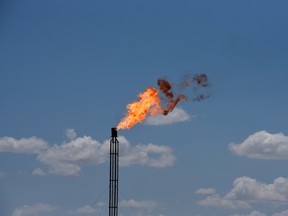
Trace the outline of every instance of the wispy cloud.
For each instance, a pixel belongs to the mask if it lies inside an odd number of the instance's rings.
[[[231,152],[237,155],[257,159],[270,159],[287,160],[288,158],[288,136],[286,136],[282,133],[280,133],[272,134],[266,131],[259,131],[247,137],[242,143],[238,144],[231,143],[228,147]]]
[[[173,165],[176,159],[172,152],[172,151],[171,147],[166,146],[162,145],[156,145],[151,143],[146,145],[141,145],[131,146],[131,144],[122,136],[118,138],[120,143],[121,143],[120,154],[120,165],[125,166],[129,166],[133,164],[140,164],[140,165],[153,167],[160,168],[168,167]]]
[[[35,137],[26,138],[16,139],[12,137],[0,137],[0,152],[4,152],[21,153],[33,154],[37,154],[45,150],[49,147],[47,143],[42,139]]]
[[[71,216],[75,215],[98,215],[99,212],[102,212],[103,208],[103,207],[107,207],[107,204],[103,202],[99,202],[95,205],[92,205],[88,204],[78,208],[74,209],[71,210],[67,212],[67,215]]]
[[[195,194],[200,194],[204,195],[215,194],[216,192],[217,191],[213,188],[201,188],[197,190],[196,189]]]
[[[250,212],[252,213],[244,214],[235,214],[229,216],[265,216],[267,215],[262,213],[258,211],[253,210],[255,211]]]
[[[152,117],[151,116],[147,118],[147,119],[144,123],[148,125],[166,125],[180,122],[189,121],[191,118],[191,116],[184,110],[180,108],[175,107],[173,111],[168,114],[167,116],[161,115],[159,115]]]
[[[258,211],[255,210],[250,213],[246,214],[235,214],[229,216],[266,216],[266,214],[264,213],[262,213]],[[277,213],[275,213],[271,216],[288,216],[288,210],[287,210]]]
[[[283,211],[278,213],[273,214],[273,216],[288,216],[288,210]]]
[[[32,173],[34,175],[43,176],[47,174],[40,168],[37,168],[33,170]]]
[[[145,200],[139,201],[132,199],[128,200],[123,200],[119,202],[119,206],[121,207],[138,208],[143,208],[152,209],[158,206],[158,205],[157,201],[153,200]]]
[[[55,145],[37,156],[38,160],[49,166],[49,172],[54,174],[69,175],[79,175],[82,165],[89,164],[100,164],[107,161],[109,153],[109,140],[107,140],[102,144],[88,136],[84,136],[60,145]],[[120,147],[120,166],[140,165],[161,168],[174,165],[175,156],[173,156],[171,147],[161,146],[153,144],[141,145],[132,146],[125,137],[121,136],[117,138],[121,144]]]
[[[251,207],[248,202],[240,200],[232,200],[225,197],[222,197],[218,194],[213,194],[198,202],[198,206],[199,205],[207,207],[216,207],[230,209],[249,208]]]
[[[66,129],[65,133],[67,138],[71,140],[75,140],[77,136],[77,135],[74,129],[70,128],[71,129]]]
[[[20,139],[20,141],[10,137],[10,138],[1,139],[0,144],[0,150],[2,151],[18,153],[29,153],[37,155],[37,159],[45,165],[43,168],[37,168],[32,171],[33,175],[44,175],[48,173],[52,174],[56,174],[69,176],[74,175],[74,176],[79,175],[82,166],[90,164],[96,165],[107,162],[109,157],[109,139],[101,143],[89,136],[77,137],[75,132],[73,129],[69,129],[68,136],[68,141],[61,144],[57,144],[50,146],[42,139],[34,137],[27,139]],[[120,166],[143,165],[158,168],[162,168],[172,166],[176,159],[170,147],[161,145],[152,144],[152,143],[144,145],[131,145],[125,137],[121,136],[117,138],[121,144],[120,147]]]
[[[82,207],[77,209],[77,211],[76,209],[77,214],[92,214],[96,212],[97,211],[96,208],[94,208],[89,205],[86,205]]]
[[[25,205],[19,208],[15,209],[13,213],[12,212],[12,216],[37,216],[42,214],[40,213],[48,212],[52,212],[57,209],[55,208],[57,207],[48,204],[38,203],[37,204],[29,205]]]
[[[140,200],[131,199],[127,200],[120,200],[118,205],[122,210],[122,212],[125,212],[124,208],[127,209],[133,209],[137,216],[138,215],[148,215],[144,213],[150,212],[159,206],[159,203],[155,200]],[[69,211],[69,215],[95,215],[96,212],[100,212],[104,209],[103,208],[108,204],[103,202],[98,202],[97,205],[93,206],[89,205],[86,205],[75,210],[73,210]]]
[[[66,142],[59,145],[55,145],[38,155],[37,159],[49,167],[49,173],[65,175],[78,175],[81,169],[81,166],[87,164],[97,164],[104,163],[108,154],[108,150],[109,144],[103,144],[93,139],[89,136],[82,136],[84,137],[79,137],[74,140],[70,140]]]
[[[288,178],[279,177],[274,180],[273,183],[269,184],[259,182],[252,178],[243,176],[245,177],[240,177],[234,180],[233,187],[226,195],[222,196],[218,194],[209,195],[204,199],[198,202],[199,205],[204,206],[211,206],[225,208],[233,209],[244,208],[251,208],[251,204],[256,203],[265,203],[276,204],[274,203],[283,204],[287,204],[288,198]]]

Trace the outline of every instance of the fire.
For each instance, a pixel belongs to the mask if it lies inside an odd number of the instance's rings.
[[[122,119],[116,128],[117,130],[122,129],[128,129],[132,127],[136,124],[144,121],[147,116],[154,116],[159,114],[166,115],[170,112],[172,112],[176,105],[181,101],[188,101],[189,99],[188,97],[182,94],[175,95],[172,91],[172,85],[167,80],[163,79],[158,79],[157,83],[161,92],[165,98],[160,98],[157,89],[152,87],[148,87],[144,92],[138,95],[139,101],[135,101],[127,105],[127,112],[126,116]],[[209,86],[208,82],[208,78],[206,74],[197,74],[192,77],[186,76],[184,82],[180,86],[180,90],[187,87],[191,86],[196,95],[191,101],[200,101],[205,99],[209,97],[208,95],[198,93],[198,88],[207,87]],[[163,107],[162,105],[166,105]]]
[[[161,100],[158,95],[158,91],[157,89],[152,87],[148,87],[144,92],[139,94],[138,97],[141,101],[135,101],[127,105],[127,109],[128,111],[126,115],[117,126],[117,130],[122,129],[127,129],[132,127],[137,123],[142,122],[146,117],[148,115],[154,116],[162,112],[162,108],[160,104]]]

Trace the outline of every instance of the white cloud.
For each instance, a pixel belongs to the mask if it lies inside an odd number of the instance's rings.
[[[97,164],[104,163],[108,154],[109,150],[109,146],[107,143],[103,144],[99,143],[98,141],[94,140],[89,136],[85,136],[83,137],[78,137],[77,139],[69,141],[68,143],[64,143],[60,145],[55,145],[51,147],[46,151],[38,155],[38,160],[49,166],[49,172],[51,173],[65,175],[78,175],[81,169],[81,165],[90,164]]]
[[[234,214],[230,216],[265,216],[267,215],[262,213],[258,211],[253,210],[255,211],[250,212],[252,213],[246,214]]]
[[[138,164],[146,166],[161,168],[167,167],[173,165],[176,159],[175,156],[173,156],[171,148],[167,146],[163,146],[152,144],[151,143],[146,145],[137,145],[132,147],[128,141],[123,137],[119,137],[120,147],[120,165],[125,166],[129,166],[133,164]]]
[[[265,202],[284,202],[288,201],[288,179],[281,177],[276,178],[272,184],[267,184],[259,182],[252,178],[243,176],[245,177],[243,177],[237,178],[233,183],[233,187],[231,191],[226,195],[226,198],[231,199],[252,201]]]
[[[54,206],[52,206],[48,204],[37,203],[39,204],[29,205],[24,205],[23,207],[15,209],[13,213],[12,212],[12,216],[37,216],[41,214],[39,213],[48,212],[52,212],[57,208]]]
[[[97,207],[105,207],[106,205],[106,203],[102,201],[101,201],[97,203]]]
[[[118,206],[122,209],[121,213],[125,212],[124,208],[131,209],[129,210],[134,209],[134,211],[135,215],[139,215],[140,216],[145,215],[149,212],[148,216],[149,215],[151,215],[150,212],[158,206],[158,202],[154,200],[141,200],[141,201],[133,199],[128,199],[130,200],[123,200],[119,201]],[[75,210],[73,210],[69,212],[70,214],[68,215],[91,215],[95,215],[95,213],[101,212],[102,208],[108,205],[104,202],[98,202],[95,208],[90,205],[86,205],[82,207]],[[123,214],[118,214],[121,215]]]
[[[136,208],[143,208],[152,209],[156,207],[157,207],[158,204],[157,201],[153,200],[149,200],[137,201],[133,199],[129,199],[131,200],[123,200],[119,202],[119,207],[123,207]]]
[[[233,187],[225,196],[221,196],[218,194],[213,194],[198,202],[199,205],[206,206],[210,206],[226,208],[234,209],[241,208],[250,208],[252,203],[265,203],[276,204],[274,203],[283,204],[287,204],[288,198],[288,178],[279,177],[274,180],[272,184],[267,184],[259,182],[252,178],[246,176],[235,179],[233,183]]]
[[[77,211],[76,209],[77,214],[91,214],[96,212],[96,209],[90,206],[90,205],[86,205],[82,207],[77,209]]]
[[[258,211],[254,211],[256,210],[252,211],[251,213],[247,214],[235,214],[229,216],[265,216],[267,215]],[[288,216],[288,210],[287,210],[277,213],[275,213],[271,216]]]
[[[286,211],[283,211],[279,213],[274,213],[273,216],[288,216],[288,210],[284,210]]]
[[[216,190],[212,188],[201,188],[197,190],[196,189],[195,194],[199,194],[208,195],[216,193]]]
[[[60,145],[55,145],[37,156],[38,160],[49,166],[49,172],[54,174],[69,175],[79,175],[82,165],[89,164],[100,164],[106,162],[109,156],[109,140],[107,140],[102,144],[88,136],[84,136]],[[120,143],[120,156],[119,158],[121,166],[129,166],[135,164],[160,168],[174,165],[175,158],[172,153],[172,148],[165,146],[161,146],[153,144],[132,146],[124,137],[120,136],[118,139]]]
[[[77,135],[74,129],[67,129],[66,132],[66,137],[70,140],[75,140],[77,136]]]
[[[73,215],[95,215],[97,212],[97,216],[99,212],[103,210],[103,207],[107,207],[105,202],[98,202],[96,206],[94,204],[94,207],[88,204],[89,205],[85,205],[76,209],[68,211],[67,214],[68,215],[72,216]]]
[[[281,133],[272,134],[265,131],[260,131],[251,135],[242,142],[243,143],[237,144],[231,143],[228,147],[230,151],[237,155],[241,156],[245,156],[250,158],[259,159],[276,159],[283,160],[283,159],[287,160],[288,158],[288,137]]]
[[[33,175],[37,175],[42,176],[46,175],[46,174],[41,168],[37,168],[33,170],[32,173]]]
[[[207,207],[208,206],[217,207],[229,209],[249,208],[251,207],[248,202],[240,200],[234,200],[228,199],[217,194],[213,194],[215,195],[211,195],[202,200],[198,202],[198,206],[199,205]]]
[[[45,165],[48,170],[43,170],[46,168],[37,168],[32,171],[32,175],[46,175],[46,173],[64,175],[69,176],[73,175],[75,176],[79,175],[82,166],[87,165],[96,165],[109,161],[109,139],[101,143],[89,136],[77,137],[75,132],[73,129],[69,129],[69,140],[61,144],[56,144],[50,147],[44,140],[34,137],[26,139],[25,138],[18,140],[11,137],[5,137],[0,139],[0,152],[3,151],[17,153],[32,153],[37,154],[37,159]],[[172,166],[176,159],[170,147],[161,145],[156,145],[151,143],[146,145],[132,145],[122,136],[118,137],[120,148],[120,157],[119,155],[120,166],[140,165],[161,168]]]
[[[180,122],[189,121],[191,118],[191,116],[184,110],[180,108],[175,107],[175,109],[167,115],[166,116],[162,115],[159,115],[151,117],[151,116],[146,119],[144,123],[148,125],[166,125],[175,123]]]
[[[0,137],[0,152],[5,152],[20,153],[37,154],[47,149],[48,148],[48,144],[43,140],[39,138],[35,137],[26,138],[22,138],[18,140],[12,137]]]

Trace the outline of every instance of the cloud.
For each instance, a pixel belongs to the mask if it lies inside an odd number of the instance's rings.
[[[133,215],[141,216],[148,215],[155,215],[157,214],[153,214],[153,210],[160,204],[157,201],[153,200],[140,200],[131,199],[127,200],[123,200],[119,201],[119,206],[122,210],[124,214],[122,215],[125,215],[125,212],[124,208],[131,211],[132,209],[133,211]],[[126,216],[130,214],[127,214],[127,210],[126,212]],[[162,215],[160,213],[160,215],[158,214],[160,216]]]
[[[245,208],[250,208],[252,203],[283,204],[287,204],[288,198],[288,179],[281,177],[276,178],[271,184],[267,184],[259,182],[252,178],[243,176],[245,177],[240,177],[234,180],[233,187],[226,195],[222,196],[218,194],[213,194],[198,202],[199,205],[204,206],[210,206],[226,208],[232,209]]]
[[[37,175],[42,176],[46,175],[46,174],[41,168],[37,168],[33,170],[32,173],[33,175]]]
[[[149,200],[137,201],[133,199],[129,199],[131,200],[123,200],[119,202],[119,207],[120,207],[124,208],[122,207],[135,208],[143,208],[152,209],[158,206],[158,205],[157,201],[153,200]]]
[[[195,194],[199,194],[208,195],[216,193],[216,190],[212,188],[201,188],[197,190],[196,189]]]
[[[0,137],[0,152],[22,153],[33,154],[37,154],[45,150],[49,147],[47,143],[43,140],[39,138],[35,137],[26,138],[22,138],[18,140],[12,137]]]
[[[57,144],[50,146],[42,139],[35,137],[17,140],[11,137],[5,137],[0,139],[0,152],[3,151],[17,153],[29,153],[37,154],[37,160],[44,164],[45,168],[37,168],[32,171],[32,175],[37,175],[56,174],[70,176],[75,176],[79,175],[82,166],[89,165],[95,165],[104,163],[109,161],[109,146],[110,140],[106,140],[102,143],[89,136],[77,137],[75,132],[73,129],[69,129],[68,136],[69,140],[61,144]],[[119,155],[120,166],[124,166],[139,165],[160,168],[168,167],[173,165],[176,159],[170,147],[161,145],[152,144],[152,143],[145,145],[141,144],[135,145],[131,145],[125,137],[119,135],[118,139],[120,143],[120,157]]]
[[[249,208],[251,207],[248,202],[240,200],[234,200],[228,199],[217,194],[213,194],[215,195],[211,195],[200,201],[196,204],[207,207],[209,206],[212,207],[217,207],[229,209]]]
[[[120,143],[121,143],[120,152],[120,165],[125,166],[129,166],[133,164],[140,164],[140,165],[153,167],[160,168],[168,167],[173,165],[176,159],[175,156],[173,156],[171,148],[167,146],[151,144],[152,143],[145,145],[137,145],[132,147],[128,141],[122,136],[118,138]]]
[[[82,165],[90,164],[94,164],[94,165],[103,163],[107,161],[109,156],[109,140],[107,140],[102,144],[88,136],[84,136],[60,145],[55,145],[37,156],[38,160],[49,166],[49,172],[55,174],[68,175],[79,175]],[[121,166],[128,166],[136,164],[153,167],[162,168],[174,165],[175,158],[172,153],[172,148],[165,146],[161,146],[153,144],[132,146],[125,137],[121,136],[118,139],[120,143],[120,156],[119,158]]]
[[[252,211],[251,213],[247,214],[234,214],[230,216],[265,216],[267,215],[258,211],[254,211],[256,210]],[[279,213],[275,213],[271,216],[288,216],[288,210],[284,210],[286,211],[283,211]]]
[[[233,183],[233,187],[231,191],[226,195],[226,198],[231,199],[242,200],[246,200],[250,202],[284,202],[288,201],[288,179],[286,178],[280,177],[276,178],[272,184],[267,184],[259,182],[252,178],[243,176],[245,177],[243,177],[237,178]]]
[[[90,205],[86,205],[82,207],[77,209],[77,211],[76,209],[77,214],[91,214],[96,212],[96,209],[90,206]]]
[[[252,213],[246,214],[234,214],[230,216],[265,216],[267,215],[262,213],[258,211],[253,210],[255,211],[250,212]]]
[[[45,164],[49,167],[49,172],[54,174],[69,175],[78,175],[81,169],[81,166],[87,164],[97,164],[104,163],[108,154],[109,150],[109,146],[107,142],[104,144],[99,143],[98,141],[94,140],[89,136],[82,136],[84,137],[79,137],[74,140],[70,140],[69,142],[58,145],[55,145],[51,147],[46,151],[39,154],[37,158],[40,161]]]
[[[288,137],[281,133],[272,134],[267,132],[268,131],[260,131],[251,135],[247,138],[240,144],[236,144],[232,143],[228,146],[229,150],[233,153],[240,156],[245,156],[249,158],[260,159],[270,159],[287,160],[288,158]]]
[[[124,208],[131,209],[129,210],[133,209],[137,216],[138,215],[148,215],[144,212],[149,212],[158,206],[158,202],[154,200],[144,200],[138,201],[134,199],[131,199],[127,200],[123,200],[119,201],[118,205],[122,210],[122,212],[125,212]],[[96,206],[92,207],[91,205],[86,205],[82,207],[76,209],[69,212],[70,214],[68,215],[89,215],[87,214],[93,215],[91,214],[95,215],[96,212],[100,212],[102,208],[108,205],[104,202],[98,202]]]
[[[66,137],[70,140],[75,140],[77,136],[77,135],[74,129],[67,129],[65,133],[66,133]]]
[[[56,208],[55,206],[52,206],[48,204],[37,203],[39,204],[29,205],[24,205],[23,207],[15,209],[13,213],[12,212],[12,216],[37,216],[41,214],[39,213],[48,212],[52,212],[57,209]]]
[[[153,117],[148,117],[144,123],[148,125],[166,125],[175,123],[180,122],[189,121],[191,118],[191,116],[184,110],[180,108],[175,107],[174,110],[167,115],[166,116],[162,115],[158,115]]]
[[[72,216],[73,215],[96,215],[94,214],[99,215],[97,214],[103,210],[103,207],[106,207],[106,203],[104,202],[98,202],[96,206],[94,204],[94,207],[88,204],[89,205],[85,205],[82,207],[80,207],[76,209],[68,211],[67,214],[68,215]]]
[[[288,216],[288,210],[284,210],[286,211],[281,211],[283,212],[273,214],[273,216]]]

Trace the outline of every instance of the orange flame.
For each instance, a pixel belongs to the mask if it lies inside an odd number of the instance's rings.
[[[167,81],[163,79],[158,79],[157,83],[161,92],[166,97],[162,101],[158,94],[158,90],[152,87],[148,87],[144,92],[139,94],[138,97],[141,101],[135,101],[127,105],[127,114],[120,122],[117,126],[117,130],[122,129],[128,129],[132,127],[136,124],[144,121],[147,116],[154,116],[159,114],[166,115],[170,112],[172,112],[176,105],[181,101],[188,101],[189,99],[188,97],[182,94],[175,96],[172,91],[172,85]],[[192,86],[195,93],[199,87],[209,87],[208,78],[206,74],[195,74],[192,78],[186,77],[183,84],[180,86],[180,90],[187,87]],[[200,94],[196,93],[196,97],[191,101],[200,101],[206,99],[209,95]],[[161,105],[161,101],[165,105],[163,108]]]
[[[128,111],[126,115],[120,122],[117,127],[117,130],[122,129],[127,129],[132,127],[137,123],[142,122],[146,117],[148,115],[154,116],[161,113],[163,108],[161,107],[160,102],[161,101],[158,95],[158,91],[157,89],[152,87],[148,87],[144,92],[139,94],[138,97],[141,101],[135,101],[127,105],[127,107]]]

